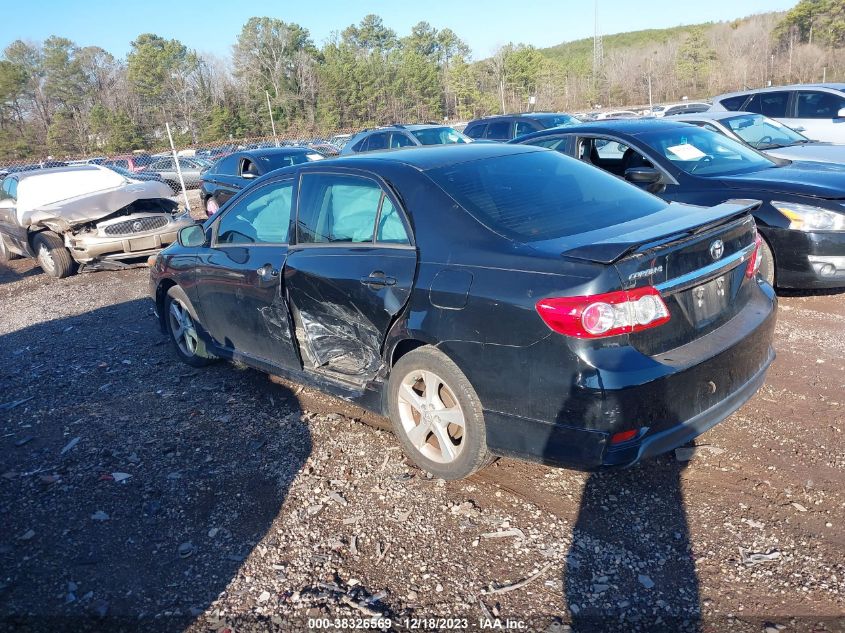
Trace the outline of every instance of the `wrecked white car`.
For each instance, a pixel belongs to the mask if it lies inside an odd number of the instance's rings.
[[[58,278],[68,277],[82,267],[118,268],[126,266],[126,261],[147,258],[175,240],[178,230],[194,223],[189,215],[179,212],[177,203],[170,198],[172,191],[163,182],[130,180],[115,172],[95,165],[78,165],[9,174],[0,186],[0,262],[21,256],[35,257],[46,274]]]

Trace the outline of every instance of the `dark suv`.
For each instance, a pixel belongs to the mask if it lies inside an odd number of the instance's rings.
[[[371,129],[366,129],[353,136],[342,148],[340,154],[347,155],[364,152],[431,145],[446,145],[467,143],[471,140],[452,127],[434,124],[413,124],[411,125],[394,125]]]
[[[564,113],[531,112],[533,113],[512,114],[492,116],[470,121],[464,130],[464,134],[473,139],[484,139],[492,141],[507,141],[523,135],[546,129],[579,124],[581,121],[571,115]]]

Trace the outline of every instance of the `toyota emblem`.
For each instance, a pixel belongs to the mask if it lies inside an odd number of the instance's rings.
[[[711,256],[713,260],[717,260],[721,258],[724,252],[724,245],[721,239],[717,239],[710,244],[709,251]]]
[[[138,232],[142,231],[143,227],[143,224],[139,221],[135,221],[132,225],[133,231]],[[713,248],[711,245],[711,253],[713,252]],[[721,249],[720,252],[721,254]]]

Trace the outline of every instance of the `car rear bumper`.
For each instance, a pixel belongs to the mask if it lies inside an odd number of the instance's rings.
[[[791,288],[832,288],[845,287],[845,231],[824,231],[810,232],[767,227],[760,230],[771,245],[776,262],[776,279],[778,287]]]
[[[642,366],[632,369],[632,363],[621,359],[623,355],[635,356],[639,353],[624,345],[615,352],[616,358],[593,363],[598,387],[561,385],[561,390],[581,392],[562,399],[568,409],[554,420],[529,419],[493,411],[485,411],[488,447],[495,453],[549,464],[590,470],[631,465],[640,460],[669,451],[691,440],[730,415],[753,395],[762,384],[775,355],[771,345],[776,318],[776,303],[771,287],[761,282],[761,291],[755,301],[724,325],[688,345],[655,357],[640,355]],[[639,434],[633,439],[611,447],[610,440],[612,434],[637,428]],[[583,413],[583,418],[593,420],[589,428],[578,426],[576,404]],[[596,417],[597,410],[605,412]]]

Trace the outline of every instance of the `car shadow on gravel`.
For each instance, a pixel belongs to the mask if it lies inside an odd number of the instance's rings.
[[[179,363],[157,327],[148,300],[136,300],[29,327],[0,337],[0,513],[4,517],[0,538],[0,621],[11,630],[183,630],[213,603],[241,571],[243,561],[268,534],[293,481],[311,452],[311,439],[295,394],[261,374],[222,362],[198,371]]]
[[[700,630],[699,584],[695,569],[680,477],[683,466],[666,456],[644,462],[630,469],[590,473],[584,488],[571,546],[567,556],[563,581],[565,595],[575,633],[589,633],[603,631],[695,632]]]
[[[23,278],[37,275],[42,273],[41,269],[35,264],[33,260],[21,259],[6,263],[0,263],[0,285],[15,282]]]

